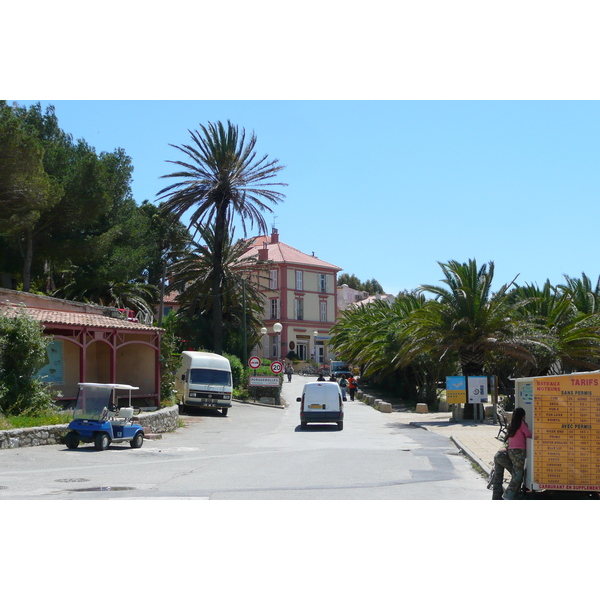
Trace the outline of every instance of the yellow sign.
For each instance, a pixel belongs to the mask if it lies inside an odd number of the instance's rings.
[[[600,375],[595,373],[585,374],[563,375],[555,377],[534,378],[534,417],[533,428],[534,450],[534,470],[533,479],[541,489],[576,490],[600,490]]]
[[[464,376],[446,376],[446,403],[453,404],[466,403],[467,399],[466,380]]]

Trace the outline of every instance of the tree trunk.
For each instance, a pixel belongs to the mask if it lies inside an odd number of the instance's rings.
[[[33,234],[31,231],[27,231],[26,238],[26,246],[25,250],[23,254],[23,269],[22,273],[23,281],[23,292],[29,292],[30,290],[31,268],[33,256]]]
[[[226,215],[226,203],[222,202],[218,207],[216,215],[215,226],[215,246],[212,288],[213,300],[213,349],[216,354],[223,354],[223,333],[222,310],[222,296],[223,252],[223,246],[227,224]]]
[[[484,376],[485,352],[480,349],[470,350],[463,350],[459,352],[459,358],[463,375],[467,378],[471,376]],[[465,405],[463,413],[463,419],[468,420],[473,420],[475,415],[474,405],[467,402]]]

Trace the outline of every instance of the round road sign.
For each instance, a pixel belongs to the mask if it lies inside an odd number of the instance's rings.
[[[260,367],[261,365],[261,359],[258,357],[254,356],[249,359],[248,364],[251,368],[256,369]]]
[[[271,371],[275,374],[280,374],[283,370],[284,366],[282,362],[278,361],[273,361],[270,367]]]

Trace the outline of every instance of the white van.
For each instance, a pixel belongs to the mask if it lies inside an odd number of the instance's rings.
[[[336,382],[313,382],[305,384],[303,390],[302,397],[296,400],[301,403],[300,412],[300,420],[302,430],[306,428],[307,423],[317,423],[336,422],[339,430],[343,430],[343,405],[340,387]]]
[[[231,367],[228,359],[220,355],[206,352],[184,351],[182,355],[182,364],[176,375],[176,386],[178,399],[181,405],[196,407],[209,407],[221,409],[223,416],[227,415],[228,409],[231,405],[233,390]]]

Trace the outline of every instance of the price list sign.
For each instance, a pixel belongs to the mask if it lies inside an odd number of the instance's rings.
[[[534,449],[534,480],[541,489],[574,490],[600,490],[600,377],[596,374],[577,374],[534,379],[534,422],[533,427]]]

